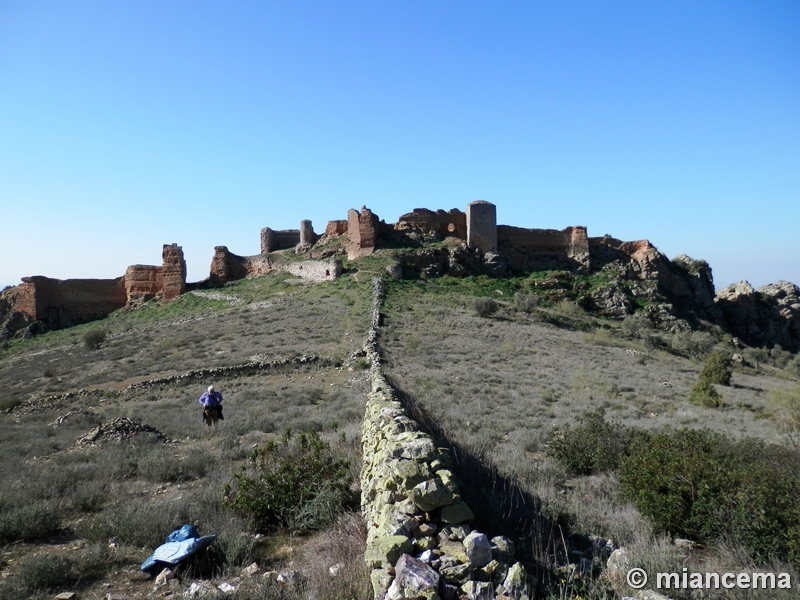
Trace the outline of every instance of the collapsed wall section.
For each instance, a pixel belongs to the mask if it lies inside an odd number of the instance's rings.
[[[376,277],[373,307],[373,326],[365,344],[365,351],[372,366],[370,373],[370,389],[362,431],[363,464],[361,473],[362,509],[367,525],[367,549],[364,557],[371,570],[371,581],[375,600],[458,598],[465,593],[470,598],[526,598],[527,576],[521,564],[513,561],[514,548],[510,540],[499,536],[489,540],[485,534],[472,530],[469,524],[474,518],[472,510],[462,499],[447,449],[437,447],[435,440],[410,418],[381,371],[377,345],[377,327],[380,323],[380,305],[383,295],[383,281]]]

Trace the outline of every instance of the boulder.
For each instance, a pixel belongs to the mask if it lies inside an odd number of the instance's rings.
[[[502,536],[497,536],[491,539],[492,555],[497,561],[509,564],[513,558],[515,551],[515,547],[513,543],[509,538]]]
[[[449,505],[442,508],[440,517],[442,522],[450,524],[454,524],[463,523],[474,519],[474,514],[467,504],[462,501],[458,500]]]
[[[527,575],[523,566],[518,562],[510,567],[503,583],[504,593],[515,600],[520,600],[521,596],[525,593],[527,585]]]
[[[400,535],[394,535],[378,538],[372,543],[365,554],[365,559],[376,568],[385,564],[394,565],[402,555],[410,552],[412,548],[412,542],[408,537]]]
[[[469,581],[461,586],[461,590],[465,593],[468,600],[494,600],[495,596],[493,586],[488,582]]]
[[[492,549],[489,540],[485,534],[473,531],[464,539],[463,543],[468,559],[469,563],[472,568],[477,568],[482,567],[488,564],[492,561]]]
[[[429,597],[438,590],[439,574],[425,562],[404,554],[400,558],[396,566],[396,576],[387,593],[387,600],[396,600]]]
[[[450,504],[453,499],[453,494],[438,477],[431,480],[425,481],[413,487],[410,491],[410,497],[421,511],[429,511]]]

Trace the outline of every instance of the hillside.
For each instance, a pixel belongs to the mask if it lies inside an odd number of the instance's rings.
[[[736,443],[754,438],[796,460],[800,419],[800,359],[785,346],[748,344],[770,335],[795,340],[792,295],[766,294],[743,288],[717,302],[707,295],[711,272],[699,261],[666,259],[648,244],[597,243],[591,270],[563,264],[565,256],[550,255],[551,269],[520,256],[476,252],[451,237],[431,237],[431,214],[414,212],[391,232],[378,226],[367,252],[336,228],[304,248],[276,249],[256,257],[241,257],[217,248],[215,279],[190,285],[168,303],[158,293],[86,324],[9,339],[0,350],[2,449],[4,486],[0,494],[0,598],[48,598],[61,590],[76,589],[79,598],[177,596],[199,579],[235,584],[234,598],[369,598],[372,593],[363,561],[365,532],[358,516],[315,515],[324,528],[276,528],[257,535],[253,521],[222,506],[225,486],[254,449],[289,438],[285,431],[316,431],[349,466],[352,483],[345,507],[358,509],[361,427],[370,383],[362,346],[372,323],[373,277],[381,274],[387,283],[376,334],[381,368],[410,412],[453,455],[465,500],[476,510],[475,529],[512,539],[533,583],[532,598],[619,598],[624,589],[607,574],[605,550],[595,552],[587,540],[602,539],[654,571],[684,565],[701,570],[771,569],[798,575],[786,557],[758,558],[733,540],[699,538],[680,546],[636,507],[616,466],[575,474],[566,458],[553,453],[558,441],[592,422],[609,438],[634,439],[639,435],[686,428]],[[181,580],[158,589],[137,567],[167,533],[185,523],[195,523],[201,533],[219,536],[210,555],[181,574]],[[715,352],[733,358],[731,384],[713,387],[722,398],[711,408],[688,401],[705,361]],[[218,430],[208,431],[201,421],[197,398],[211,382],[226,396],[225,421]],[[756,337],[738,338],[724,320],[733,302],[740,317],[752,309],[763,317]],[[301,586],[280,586],[273,576],[290,568],[306,578]],[[781,592],[732,591],[726,598],[780,598]],[[254,561],[271,576],[242,577],[239,572]],[[339,260],[335,271],[308,278],[304,265],[324,270]],[[515,267],[513,260],[530,262],[531,271]],[[602,426],[588,416],[602,409]],[[460,222],[452,211],[436,218]],[[781,313],[769,297],[791,308]],[[593,456],[607,451],[601,438]]]

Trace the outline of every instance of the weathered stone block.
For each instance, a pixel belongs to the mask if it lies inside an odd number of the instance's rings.
[[[410,491],[410,497],[421,511],[429,511],[446,505],[452,502],[453,496],[449,489],[447,489],[440,479],[436,479],[425,481],[413,487]]]
[[[463,542],[471,567],[475,568],[487,565],[492,559],[492,555],[491,546],[489,541],[485,534],[474,531],[467,536]]]
[[[442,508],[440,517],[442,522],[452,524],[463,523],[474,519],[474,514],[467,504],[462,501],[457,501],[452,504]]]

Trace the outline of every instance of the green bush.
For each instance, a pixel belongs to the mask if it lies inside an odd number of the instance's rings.
[[[623,491],[643,514],[653,520],[657,528],[669,534],[712,542],[720,539],[731,540],[745,547],[755,560],[788,559],[797,564],[800,559],[800,477],[795,466],[800,457],[796,452],[750,439],[735,441],[708,430],[683,430],[655,433],[640,437],[632,444],[628,455],[622,462],[619,475]]]
[[[717,351],[709,355],[704,366],[699,375],[699,379],[705,379],[711,383],[729,386],[731,381],[731,372],[732,360],[730,356],[721,352]]]
[[[553,432],[548,442],[547,454],[561,461],[570,473],[577,475],[586,475],[618,468],[633,439],[637,434],[636,430],[627,429],[618,424],[605,420],[605,412],[602,408],[578,418],[578,425],[574,427],[568,425]]]
[[[225,506],[251,521],[256,531],[266,531],[276,527],[283,527],[293,531],[304,531],[324,528],[336,519],[346,501],[350,480],[348,473],[349,462],[336,457],[328,444],[314,431],[302,433],[294,438],[288,429],[280,442],[271,441],[264,446],[251,452],[247,466],[243,466],[224,487],[224,502]]]
[[[84,334],[83,339],[85,348],[91,351],[98,350],[102,345],[106,339],[107,335],[106,331],[101,329],[95,329]]]
[[[722,397],[709,380],[700,376],[691,390],[689,396],[689,401],[693,404],[699,405],[708,408],[719,408],[722,404]]]
[[[497,303],[494,299],[487,297],[478,297],[472,300],[472,307],[474,311],[478,316],[486,318],[497,312],[499,307]]]

